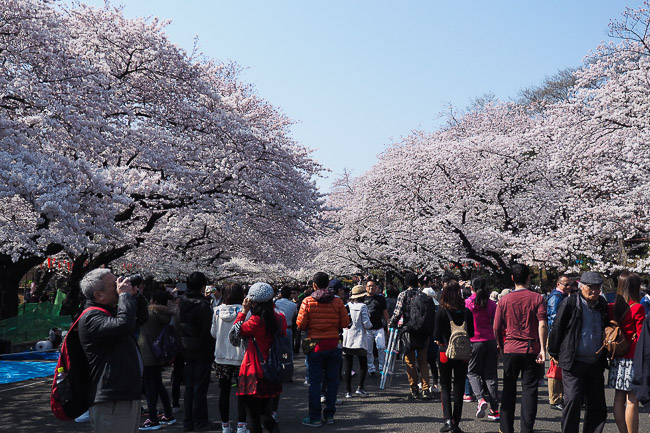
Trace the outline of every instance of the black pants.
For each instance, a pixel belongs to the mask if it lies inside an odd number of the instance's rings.
[[[212,358],[202,358],[200,359],[186,359],[185,364],[185,387],[184,400],[185,418],[183,423],[184,427],[192,428],[201,427],[208,424],[207,392],[209,387]]]
[[[180,388],[184,378],[184,365],[185,361],[182,353],[178,352],[174,360],[173,369],[171,374],[172,390],[172,403],[173,407],[180,407]]]
[[[259,398],[247,395],[242,397],[246,411],[247,417],[247,428],[252,433],[262,433],[264,428],[272,433],[280,433],[280,430],[277,424],[272,417],[271,405],[272,405],[271,398]]]
[[[437,344],[433,341],[432,337],[429,342],[427,353],[427,361],[430,368],[431,373],[431,377],[434,385],[437,385],[439,381],[439,375],[438,371],[437,362],[439,358],[439,348]]]
[[[468,368],[467,362],[452,359],[448,359],[445,363],[439,361],[439,369],[441,398],[443,410],[443,418],[446,420],[452,419],[457,426],[461,420],[463,403],[463,397]],[[452,411],[451,393],[452,373],[453,375],[453,392],[454,398]]]
[[[503,384],[502,399],[500,415],[500,429],[502,433],[514,433],[514,418],[517,388],[517,381],[520,374],[522,375],[521,384],[522,391],[521,400],[521,426],[519,430],[522,433],[533,433],[533,428],[537,414],[538,396],[539,367],[536,361],[537,354],[526,354],[506,353],[503,357]]]
[[[219,387],[220,391],[219,396],[219,410],[222,423],[226,423],[230,421],[230,417],[229,413],[230,407],[230,396],[232,387],[231,384],[231,379],[223,378],[219,378]],[[238,396],[237,398],[238,410],[238,416],[237,418],[238,422],[245,422],[246,418],[246,413],[242,398]]]
[[[346,391],[351,393],[351,382],[352,378],[351,375],[353,363],[354,355],[344,354],[345,361],[346,375]],[[364,385],[368,369],[367,364],[367,356],[358,356],[360,364],[359,381],[359,388],[364,388]]]
[[[169,396],[167,391],[163,384],[162,377],[162,366],[144,366],[143,380],[149,415],[149,419],[153,422],[157,422],[157,408],[158,397],[159,395],[164,408],[164,415],[169,418],[173,416]]]
[[[562,378],[564,390],[564,407],[562,415],[562,433],[573,432],[578,433],[579,429],[582,401],[584,395],[586,406],[583,433],[599,433],[603,431],[607,416],[607,407],[605,398],[604,381],[603,373],[604,369],[601,363],[590,364],[574,361],[572,368],[568,370],[562,370]]]

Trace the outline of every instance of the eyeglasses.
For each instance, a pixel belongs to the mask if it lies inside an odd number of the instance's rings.
[[[568,287],[572,284],[568,283],[558,283],[558,285],[565,287]]]

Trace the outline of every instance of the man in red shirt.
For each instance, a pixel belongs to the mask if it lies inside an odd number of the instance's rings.
[[[540,372],[539,364],[543,364],[546,360],[547,320],[546,305],[542,296],[528,289],[530,281],[530,270],[525,264],[514,264],[511,271],[515,289],[498,301],[494,325],[494,331],[498,346],[503,355],[503,386],[500,416],[500,432],[505,433],[514,433],[514,417],[516,398],[517,379],[522,373],[521,422],[520,432],[525,433],[532,433],[537,412],[538,396],[538,384]]]

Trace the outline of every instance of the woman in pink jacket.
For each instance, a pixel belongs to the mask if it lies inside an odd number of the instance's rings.
[[[476,418],[482,418],[486,415],[486,411],[489,403],[490,409],[488,416],[491,420],[499,420],[498,403],[497,376],[498,352],[493,326],[497,304],[489,298],[489,293],[486,280],[479,277],[472,280],[472,295],[465,301],[466,307],[473,313],[475,334],[470,340],[472,344],[472,352],[468,367],[468,377],[473,391],[478,401],[478,406],[476,414]]]

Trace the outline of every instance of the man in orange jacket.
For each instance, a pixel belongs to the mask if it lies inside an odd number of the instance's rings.
[[[302,420],[302,424],[314,427],[320,427],[323,423],[334,424],[335,405],[340,380],[339,373],[342,357],[342,351],[339,341],[339,330],[348,327],[350,320],[342,300],[334,295],[328,288],[329,278],[325,272],[317,272],[313,278],[314,292],[302,302],[296,324],[302,330],[307,330],[309,338],[318,342],[307,356],[309,367],[309,416]],[[321,403],[320,399],[323,376],[325,377],[327,387],[326,398],[326,406],[321,415]]]

